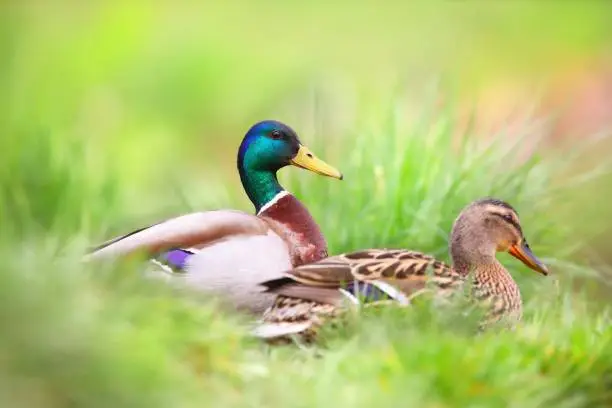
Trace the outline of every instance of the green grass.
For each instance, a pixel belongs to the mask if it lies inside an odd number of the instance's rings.
[[[563,152],[552,152],[538,142],[546,136],[547,122],[528,121],[484,140],[469,129],[459,135],[453,102],[440,109],[438,88],[426,86],[437,71],[449,89],[470,90],[483,79],[517,73],[547,76],[562,68],[592,58],[609,47],[608,3],[568,4],[561,7],[524,2],[516,6],[419,5],[375,10],[366,2],[283,6],[269,0],[252,9],[238,3],[179,5],[161,2],[140,7],[128,2],[109,1],[77,7],[73,4],[4,2],[0,19],[0,258],[0,406],[15,407],[370,407],[374,405],[434,407],[594,407],[612,404],[612,335],[609,306],[611,267],[591,254],[592,247],[607,249],[610,208],[609,149],[584,138]],[[516,206],[533,250],[551,266],[552,275],[545,279],[503,253],[499,258],[517,278],[526,304],[524,321],[517,330],[474,334],[474,320],[424,303],[407,312],[393,309],[351,320],[339,331],[326,330],[318,349],[269,348],[248,336],[249,319],[219,310],[213,300],[140,279],[138,263],[98,266],[81,264],[80,253],[91,244],[169,216],[195,210],[232,207],[252,212],[234,171],[235,150],[246,128],[256,120],[273,117],[290,123],[317,155],[341,169],[346,177],[342,183],[294,168],[281,171],[281,182],[305,203],[323,228],[332,253],[368,247],[405,247],[430,253],[448,261],[447,238],[451,223],[464,204],[491,194]],[[534,147],[532,156],[524,156],[524,147]]]
[[[117,406],[370,406],[375,403],[398,406],[601,406],[612,401],[612,337],[607,306],[592,301],[584,290],[574,291],[577,249],[568,238],[574,225],[560,222],[555,196],[560,190],[555,176],[572,161],[536,155],[521,163],[516,159],[521,137],[532,139],[543,136],[528,129],[518,138],[499,137],[484,144],[465,134],[459,143],[452,142],[453,116],[448,112],[433,113],[424,107],[417,121],[402,119],[400,102],[390,101],[388,116],[366,119],[332,142],[310,138],[307,143],[346,174],[342,183],[290,168],[282,172],[284,184],[307,204],[322,225],[333,252],[369,247],[407,247],[433,253],[447,260],[447,233],[458,210],[473,199],[492,194],[516,205],[534,251],[552,266],[553,275],[547,279],[530,271],[507,256],[499,255],[520,283],[526,303],[524,323],[515,331],[497,331],[475,336],[472,322],[452,311],[431,309],[426,303],[408,312],[393,309],[355,320],[341,331],[326,331],[316,353],[293,347],[269,348],[248,337],[249,319],[218,311],[213,300],[173,291],[161,284],[139,280],[138,264],[92,268],[78,261],[92,231],[128,231],[115,190],[132,188],[109,168],[108,176],[90,177],[81,152],[87,143],[61,144],[30,143],[12,163],[12,177],[4,176],[3,205],[13,216],[5,219],[1,252],[5,262],[0,276],[1,328],[0,402],[14,407]],[[238,184],[232,184],[224,207],[246,208]],[[184,188],[181,193],[187,202],[199,201],[200,192]],[[178,212],[194,210],[189,204],[175,204]],[[136,207],[155,208],[155,202],[139,202]]]

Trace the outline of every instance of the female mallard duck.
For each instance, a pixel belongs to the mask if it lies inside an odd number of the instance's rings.
[[[284,277],[263,282],[268,292],[278,295],[277,301],[263,315],[262,324],[256,328],[255,335],[262,338],[279,340],[298,333],[307,340],[312,339],[324,321],[341,313],[346,300],[355,305],[364,304],[370,305],[383,300],[393,300],[405,305],[416,295],[426,289],[426,284],[434,289],[435,293],[444,297],[460,289],[473,271],[472,286],[474,298],[489,305],[487,324],[506,316],[515,321],[521,320],[522,304],[519,288],[508,272],[496,258],[496,252],[507,251],[535,271],[548,275],[548,269],[531,251],[523,234],[517,212],[508,204],[500,200],[488,198],[478,200],[467,206],[455,220],[450,237],[450,253],[453,263],[452,267],[422,253],[405,250],[372,249],[338,255],[295,268],[285,273]]]
[[[255,215],[233,210],[221,210],[192,213],[167,220],[113,239],[97,247],[87,255],[86,259],[122,256],[143,251],[159,267],[170,273],[171,279],[180,276],[188,286],[224,296],[236,308],[260,313],[273,303],[275,295],[263,294],[259,282],[281,276],[282,272],[293,267],[319,260],[327,256],[327,244],[318,225],[304,206],[278,183],[276,172],[289,164],[334,178],[343,179],[338,170],[314,156],[312,152],[302,144],[294,130],[282,123],[270,120],[257,123],[247,132],[238,150],[237,165],[243,187],[256,210]]]

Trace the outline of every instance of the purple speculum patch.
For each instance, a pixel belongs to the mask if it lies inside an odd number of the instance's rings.
[[[184,272],[186,267],[188,258],[195,254],[191,251],[183,249],[173,249],[160,254],[156,259],[163,264],[171,268],[175,272]]]
[[[365,282],[351,281],[343,288],[348,292],[352,294],[358,298],[361,302],[365,303],[389,299],[389,295],[379,288],[369,283]]]

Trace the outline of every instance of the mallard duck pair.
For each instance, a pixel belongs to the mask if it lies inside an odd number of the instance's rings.
[[[325,321],[345,310],[346,302],[369,305],[390,299],[404,305],[431,284],[439,295],[444,296],[460,289],[471,275],[473,293],[476,299],[490,305],[489,322],[505,316],[517,321],[521,317],[522,301],[518,287],[508,272],[496,258],[496,252],[506,251],[536,271],[546,275],[548,269],[530,250],[521,228],[517,212],[507,203],[494,199],[481,199],[467,206],[456,219],[451,232],[450,249],[453,266],[449,266],[425,254],[406,250],[370,249],[328,257],[326,242],[317,224],[304,206],[278,183],[276,172],[289,164],[342,180],[341,172],[316,157],[304,146],[291,128],[275,120],[256,123],[247,133],[239,147],[237,164],[243,187],[255,208],[255,215],[229,210],[199,212],[171,219],[108,241],[91,252],[88,257],[122,256],[143,251],[151,257],[151,262],[169,272],[170,276],[228,301],[236,308],[263,315],[262,322],[254,334],[265,339],[277,339],[298,334],[310,339]]]

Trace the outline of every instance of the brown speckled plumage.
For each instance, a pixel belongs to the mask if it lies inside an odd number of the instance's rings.
[[[395,301],[402,301],[407,305],[412,298],[424,292],[433,292],[437,298],[446,298],[460,290],[470,281],[472,297],[489,308],[483,324],[485,325],[498,321],[503,317],[515,322],[522,318],[522,302],[519,289],[509,273],[496,258],[496,251],[514,251],[518,246],[528,251],[530,258],[520,259],[530,267],[546,275],[547,269],[529,250],[521,230],[516,211],[506,203],[493,199],[477,200],[464,209],[454,223],[450,241],[454,266],[447,265],[426,254],[402,249],[370,249],[337,255],[287,271],[285,277],[261,283],[269,292],[277,295],[276,303],[264,313],[260,330],[256,334],[271,341],[279,341],[297,333],[306,340],[312,340],[321,325],[346,310],[351,303],[355,304],[355,299],[341,290],[348,284],[357,282],[381,285],[384,292]],[[365,303],[369,307],[378,301]]]

